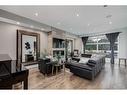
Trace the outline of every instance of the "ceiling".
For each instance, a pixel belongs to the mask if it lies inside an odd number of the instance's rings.
[[[33,20],[42,23],[58,28],[66,31],[77,35],[81,35],[93,33],[108,31],[114,29],[118,28],[127,27],[127,6],[106,6],[108,7],[100,6],[0,6],[0,9],[6,10],[7,11]]]

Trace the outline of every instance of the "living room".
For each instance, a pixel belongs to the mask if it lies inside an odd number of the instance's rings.
[[[126,23],[127,16],[126,9],[127,11],[127,6],[115,6],[109,5],[87,6],[82,6],[0,6],[0,61],[1,65],[0,70],[1,74],[0,87],[2,89],[126,89],[127,87],[127,72],[126,67],[127,53],[127,45],[126,41],[127,37],[127,21]]]

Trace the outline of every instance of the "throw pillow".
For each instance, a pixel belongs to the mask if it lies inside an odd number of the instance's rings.
[[[89,58],[80,58],[79,64],[80,63],[86,64],[88,62]]]

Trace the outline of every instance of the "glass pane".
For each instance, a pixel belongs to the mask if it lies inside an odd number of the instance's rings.
[[[97,45],[86,45],[85,48],[87,50],[96,50],[97,49]]]
[[[112,50],[110,48],[110,44],[99,44],[98,46],[98,50]],[[117,51],[118,50],[118,46],[117,42],[114,46],[114,50]]]
[[[99,44],[98,46],[98,50],[110,50],[110,44]]]
[[[119,44],[115,43],[114,48],[115,51],[119,50],[118,49],[118,45]]]
[[[89,37],[87,43],[97,43],[97,37]]]
[[[104,38],[100,38],[102,39],[98,40],[99,43],[102,43],[109,42],[108,39]]]
[[[102,43],[109,42],[109,41],[105,35],[101,36],[98,36],[98,43]]]

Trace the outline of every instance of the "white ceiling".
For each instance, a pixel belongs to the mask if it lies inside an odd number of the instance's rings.
[[[0,6],[0,9],[2,9],[13,13],[21,16],[26,17],[39,22],[55,27],[75,34],[80,35],[92,33],[107,31],[112,29],[126,27],[127,25],[127,6],[110,6],[106,7],[100,6]],[[109,15],[112,15],[112,17],[107,18],[105,17]],[[35,16],[35,13],[38,13],[38,16]],[[109,24],[109,22],[112,22],[112,24]],[[76,15],[78,14],[79,16]]]

